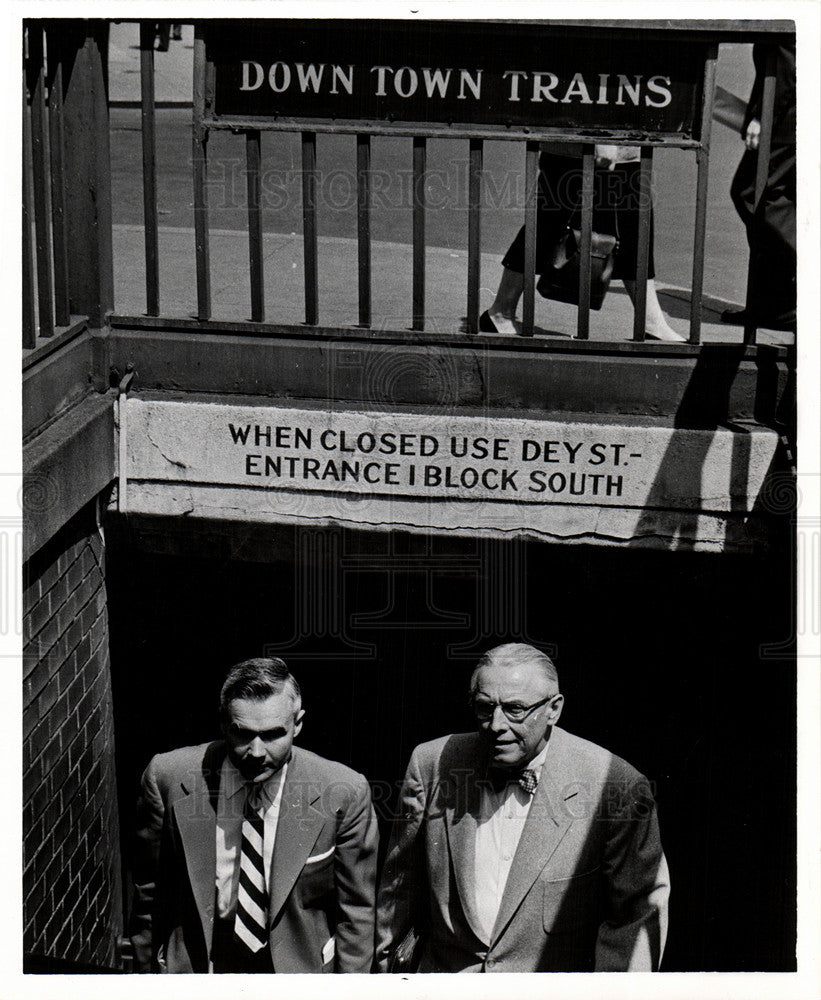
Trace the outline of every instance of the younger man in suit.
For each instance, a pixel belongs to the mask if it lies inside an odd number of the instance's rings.
[[[138,813],[138,853],[135,862],[135,900],[132,938],[137,971],[183,972],[369,972],[372,964],[377,827],[367,780],[349,768],[293,746],[304,717],[299,686],[281,659],[248,659],[230,669],[222,689],[220,703],[224,740],[160,754],[151,760],[143,776]]]
[[[377,963],[380,971],[397,971],[397,957],[409,952],[411,940],[418,936],[413,963],[422,972],[656,971],[665,941],[668,876],[660,841],[654,803],[646,779],[623,760],[557,727],[563,703],[555,667],[546,655],[526,644],[506,644],[484,654],[472,676],[471,701],[479,733],[447,736],[416,747],[410,760],[396,816],[379,895],[377,925]]]

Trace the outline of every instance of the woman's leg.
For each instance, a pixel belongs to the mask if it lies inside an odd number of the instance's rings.
[[[487,311],[489,316],[499,333],[510,334],[516,334],[517,330],[514,321],[519,301],[523,292],[524,280],[524,275],[507,267],[503,267],[501,280],[493,303]]]
[[[686,338],[677,333],[668,323],[659,303],[653,278],[649,278],[647,282],[645,326],[646,335],[659,340],[673,342],[686,342]],[[635,307],[637,284],[635,280],[624,278],[623,283],[631,301]]]
[[[539,191],[537,201],[536,253],[536,274],[541,272],[540,263],[546,260],[552,247],[563,230],[570,212],[566,204],[575,204],[581,181],[581,160],[576,157],[543,153],[540,157]],[[524,253],[525,231],[522,227],[502,260],[502,276],[494,301],[485,314],[499,333],[510,334],[519,333],[514,320],[524,284]]]

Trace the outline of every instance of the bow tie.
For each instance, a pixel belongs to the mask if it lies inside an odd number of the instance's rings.
[[[516,781],[523,790],[530,796],[534,794],[538,785],[538,776],[535,770],[527,768],[519,772],[512,772],[497,768],[488,771],[489,779],[495,791],[500,792],[511,782]]]

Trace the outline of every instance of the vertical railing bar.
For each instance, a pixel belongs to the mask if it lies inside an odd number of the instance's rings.
[[[580,266],[578,310],[577,323],[577,339],[589,340],[590,317],[591,265],[593,198],[595,146],[585,144],[583,152],[582,191],[581,204]]]
[[[50,234],[48,212],[48,171],[46,141],[44,51],[43,46],[43,28],[39,25],[29,27],[29,58],[36,74],[32,96],[31,117],[33,182],[39,331],[41,337],[52,337],[54,329]]]
[[[758,212],[761,199],[764,195],[767,183],[771,150],[772,129],[774,116],[775,93],[776,53],[774,47],[770,47],[766,53],[765,76],[762,90],[760,130],[756,169],[754,214]],[[753,272],[752,251],[748,266],[748,279],[745,311],[746,315],[743,340],[746,345],[756,343],[756,325],[751,306],[751,283]]]
[[[23,149],[23,158],[22,247],[23,260],[22,277],[22,349],[30,349],[36,346],[36,332],[34,269],[33,260],[31,186],[32,178],[31,131],[26,69],[24,64],[22,95],[23,125],[22,129]]]
[[[426,166],[427,139],[416,136],[413,140],[413,251],[412,278],[412,330],[422,331],[425,327],[425,270],[426,248],[425,244],[426,180]]]
[[[639,177],[639,210],[635,300],[634,311],[633,340],[638,342],[645,340],[647,287],[649,264],[652,191],[652,166],[653,146],[643,146],[641,150]]]
[[[371,326],[371,247],[370,192],[371,136],[366,133],[356,135],[357,149],[357,215],[358,261],[359,325],[366,328]]]
[[[56,50],[56,45],[48,45],[48,59],[51,69],[48,101],[51,189],[53,265],[54,271],[55,322],[59,326],[67,326],[70,322],[70,311],[66,222],[63,110],[63,76],[62,61]],[[47,43],[52,39],[47,34]]]
[[[155,101],[154,55],[155,26],[153,22],[140,22],[141,115],[143,202],[144,214],[145,270],[147,314],[153,317],[159,315],[158,213],[157,204]]]
[[[192,137],[196,271],[197,295],[197,315],[199,320],[209,320],[211,313],[210,258],[209,247],[207,191],[206,185],[207,173],[207,151],[208,129],[201,123],[205,113],[206,61],[204,27],[199,23],[195,28],[193,71],[193,122]]]
[[[251,320],[257,322],[263,322],[265,317],[264,292],[263,248],[262,222],[260,200],[261,132],[257,130],[247,130],[246,135],[246,168],[249,236],[249,253],[251,300]]]
[[[525,239],[522,328],[521,336],[534,336],[535,306],[536,234],[539,173],[539,143],[534,141],[527,141],[526,149],[525,188],[526,192],[525,215]]]
[[[301,136],[302,142],[302,189],[303,211],[303,241],[306,324],[313,325],[318,322],[318,287],[316,201],[316,132],[302,132]]]
[[[478,334],[479,302],[481,272],[481,184],[483,168],[483,139],[471,139],[469,143],[468,235],[468,278],[467,301],[467,333]]]
[[[696,206],[694,229],[693,267],[691,289],[690,322],[689,343],[699,345],[701,336],[702,302],[706,231],[708,181],[713,107],[716,76],[716,64],[717,48],[714,44],[710,49],[705,63],[704,78],[704,92],[700,133],[700,146],[696,152],[697,173]]]

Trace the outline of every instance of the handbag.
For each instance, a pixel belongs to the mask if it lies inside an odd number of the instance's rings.
[[[581,230],[572,226],[575,210],[564,231],[552,249],[547,265],[543,269],[536,286],[537,291],[545,298],[577,305],[579,300],[581,262]],[[619,244],[618,235],[603,234],[593,231],[591,235],[590,304],[592,310],[600,310],[610,282]]]

